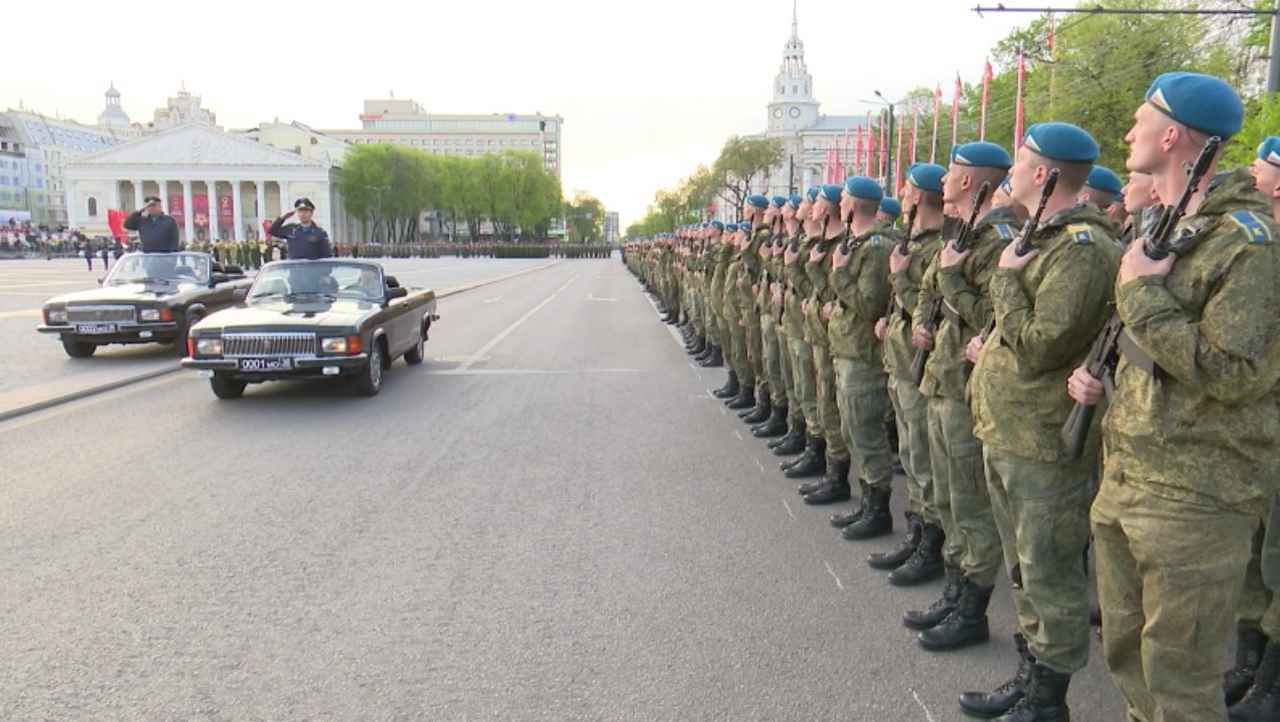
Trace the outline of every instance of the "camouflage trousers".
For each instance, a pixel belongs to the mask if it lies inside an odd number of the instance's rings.
[[[1089,533],[1088,511],[1092,489],[1088,467],[1081,464],[1057,464],[1026,458],[987,445],[983,447],[984,466],[994,517],[1003,549],[1019,626],[1037,662],[1059,673],[1072,673],[1086,666],[1089,647],[1087,583],[1082,561]]]
[[[780,350],[780,331],[781,327],[772,313],[764,313],[759,315],[759,323],[762,339],[762,357],[764,374],[767,378],[772,405],[786,406],[788,402],[787,385],[784,380],[783,363],[783,354]]]
[[[728,324],[729,345],[725,349],[725,364],[734,371],[738,378],[739,383],[751,389],[756,383],[755,373],[748,354],[748,329],[740,322],[742,318],[733,311]]]
[[[1280,640],[1280,594],[1275,593],[1280,589],[1280,526],[1280,509],[1277,505],[1277,498],[1280,494],[1279,485],[1269,505],[1268,513],[1263,515],[1260,527],[1255,534],[1251,558],[1247,571],[1238,609],[1239,620],[1259,627],[1270,640]]]
[[[933,467],[933,497],[924,518],[937,524],[939,520],[946,534],[945,558],[962,568],[970,581],[983,588],[994,586],[1003,559],[1000,533],[996,524],[984,468],[982,444],[973,434],[973,419],[968,405],[960,401],[942,397],[928,397],[928,427]]]
[[[771,392],[768,376],[765,369],[762,333],[759,313],[753,304],[745,309],[742,318],[745,327],[747,358],[755,384],[759,386],[761,390],[767,393]]]
[[[845,445],[858,465],[858,475],[872,487],[887,489],[891,486],[893,475],[892,460],[885,420],[889,405],[887,376],[881,366],[854,359],[835,357],[832,361],[834,369],[841,431]]]
[[[1130,718],[1142,722],[1185,722],[1227,719],[1220,669],[1236,607],[1250,553],[1250,540],[1257,526],[1258,517],[1225,511],[1217,507],[1165,499],[1106,472],[1091,514],[1096,559],[1098,595],[1102,613],[1103,650],[1113,681],[1125,700]]]
[[[848,448],[842,434],[840,410],[837,404],[837,383],[829,348],[825,342],[812,344],[816,394],[816,405],[818,420],[817,430],[826,440],[826,453],[829,458],[843,461],[850,458]],[[817,435],[812,430],[809,435]]]
[[[912,381],[889,374],[888,391],[899,441],[899,457],[906,474],[909,504],[908,509],[937,524],[936,508],[931,514],[926,514],[926,507],[932,504],[934,477],[932,469],[928,430],[927,400]]]
[[[792,408],[794,412],[806,422],[807,434],[817,436],[819,432],[817,390],[813,362],[813,347],[804,339],[802,334],[787,334],[790,353],[790,364],[793,380]]]

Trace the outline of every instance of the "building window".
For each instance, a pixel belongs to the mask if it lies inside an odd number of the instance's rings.
[[[97,216],[97,202],[95,198],[90,197],[87,201],[87,211],[89,216],[93,217]]]

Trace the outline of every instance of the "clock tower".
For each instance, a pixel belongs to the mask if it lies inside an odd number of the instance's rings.
[[[796,10],[793,2],[793,18],[791,35],[785,46],[783,61],[774,82],[773,100],[768,106],[768,136],[801,130],[817,122],[819,104],[813,97],[812,78],[805,63],[803,43],[798,37]]]

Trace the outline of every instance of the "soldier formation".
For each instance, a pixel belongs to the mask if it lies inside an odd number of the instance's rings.
[[[624,259],[684,335],[689,352],[704,366],[727,366],[729,379],[717,392],[785,462],[781,466],[808,504],[855,503],[830,519],[845,539],[863,540],[894,533],[889,505],[895,468],[906,478],[905,536],[892,551],[867,558],[897,586],[945,580],[934,605],[902,615],[927,651],[953,651],[989,640],[987,609],[1003,562],[1017,615],[1017,671],[996,690],[961,694],[958,704],[971,716],[1017,722],[1070,720],[1066,697],[1071,676],[1089,661],[1088,544],[1093,543],[1104,658],[1132,721],[1280,720],[1280,530],[1269,536],[1280,454],[1280,243],[1280,136],[1264,140],[1250,169],[1219,170],[1216,152],[1242,127],[1243,105],[1220,78],[1180,71],[1157,77],[1136,110],[1129,134],[1128,183],[1097,165],[1098,145],[1085,129],[1059,121],[1030,126],[1014,155],[992,142],[968,142],[953,147],[948,166],[915,163],[904,174],[899,200],[883,198],[877,181],[859,176],[790,196],[749,196],[738,223],[699,223],[624,248]],[[1224,675],[1219,671],[1233,624],[1237,631],[1237,664]]]

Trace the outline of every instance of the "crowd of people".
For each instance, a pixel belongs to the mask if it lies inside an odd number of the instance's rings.
[[[854,503],[830,518],[844,538],[857,541],[894,533],[890,504],[898,474],[906,478],[905,534],[894,551],[867,557],[896,586],[944,580],[934,605],[902,614],[925,651],[949,653],[988,641],[987,609],[1003,568],[1016,612],[1016,671],[996,690],[963,692],[958,705],[970,716],[1014,722],[1069,721],[1067,694],[1072,675],[1088,664],[1091,611],[1101,623],[1103,657],[1132,721],[1280,720],[1280,520],[1272,520],[1280,458],[1280,240],[1280,136],[1263,139],[1251,168],[1218,168],[1217,150],[1243,127],[1243,105],[1234,90],[1217,77],[1180,71],[1159,76],[1136,102],[1123,187],[1117,174],[1096,164],[1099,143],[1083,128],[1059,121],[1032,125],[1014,152],[982,140],[956,145],[946,166],[918,162],[906,170],[898,198],[885,198],[876,180],[858,176],[788,196],[747,198],[739,223],[700,223],[624,247],[624,259],[684,335],[689,352],[705,366],[728,366],[728,379],[717,392],[780,455],[806,504]],[[1087,559],[1092,543],[1098,608],[1090,610]],[[1220,670],[1234,627],[1238,654],[1233,669]]]

